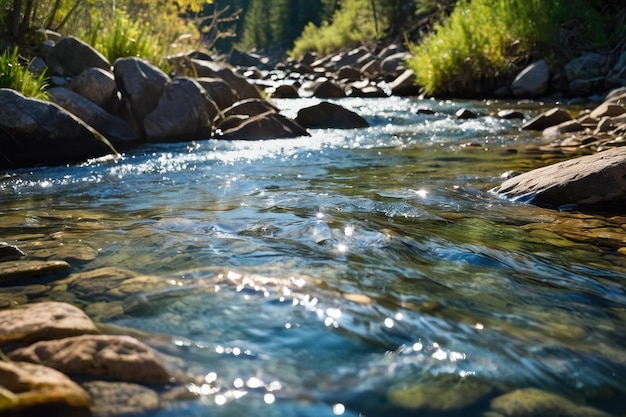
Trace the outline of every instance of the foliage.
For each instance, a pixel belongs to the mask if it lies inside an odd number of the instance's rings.
[[[251,0],[245,13],[243,29],[239,46],[245,49],[260,48],[264,49],[271,48],[289,49],[295,39],[301,34],[304,27],[309,23],[320,24],[328,9],[329,0]]]
[[[325,54],[348,48],[379,37],[381,32],[377,32],[377,26],[384,27],[388,23],[385,16],[378,17],[375,13],[377,4],[382,5],[381,0],[346,0],[341,3],[341,7],[335,12],[330,23],[325,22],[318,26],[312,23],[307,25],[301,35],[295,42],[291,55],[298,57],[309,51],[317,51]]]
[[[424,37],[420,44],[411,46],[412,57],[407,64],[415,71],[418,84],[430,94],[480,93],[481,86],[510,76],[519,63],[547,54],[549,47],[555,45],[555,40],[562,23],[575,21],[582,27],[581,32],[583,37],[591,37],[598,45],[607,43],[607,39],[603,39],[602,16],[584,0],[461,0],[449,16],[434,27],[433,31]]]
[[[45,91],[46,83],[46,77],[45,72],[39,75],[34,75],[23,65],[19,62],[18,49],[14,47],[12,51],[8,50],[4,51],[0,56],[0,88],[9,88],[18,91],[28,97],[32,97],[42,99],[46,99],[47,95]]]

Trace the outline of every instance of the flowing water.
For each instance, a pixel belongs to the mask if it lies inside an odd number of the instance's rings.
[[[502,199],[488,192],[508,169],[525,171],[559,159],[526,149],[542,139],[519,130],[521,121],[505,121],[488,115],[512,106],[531,116],[542,108],[529,104],[427,101],[391,97],[383,100],[345,99],[339,103],[366,117],[372,128],[352,130],[311,130],[312,137],[284,140],[230,142],[213,140],[148,146],[132,152],[115,162],[94,161],[78,166],[24,170],[0,183],[0,238],[46,259],[65,249],[74,274],[96,271],[132,275],[137,284],[115,289],[115,279],[87,288],[76,279],[65,284],[43,281],[27,290],[31,301],[49,298],[74,302],[103,324],[145,331],[151,346],[180,361],[177,366],[197,379],[187,386],[195,395],[190,399],[175,401],[149,416],[302,416],[481,415],[493,397],[518,388],[537,387],[621,416],[626,412],[623,400],[626,395],[626,256],[620,253],[622,235],[626,246],[626,218],[544,209]],[[315,99],[278,100],[277,105],[290,117]],[[458,120],[452,115],[460,107],[469,107],[483,116],[473,120]],[[418,114],[418,108],[432,108],[436,114]]]

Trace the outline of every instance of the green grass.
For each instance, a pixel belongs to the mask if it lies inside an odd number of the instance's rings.
[[[37,76],[33,74],[24,66],[19,62],[18,51],[17,47],[10,50],[5,50],[0,56],[0,88],[9,88],[17,91],[26,96],[41,99],[48,99],[45,89],[47,85],[47,78],[45,72]]]
[[[340,8],[334,15],[331,23],[324,23],[319,26],[312,24],[307,25],[301,35],[295,42],[290,55],[294,57],[299,57],[310,51],[315,51],[323,54],[327,54],[355,46],[379,37],[380,33],[376,33],[376,26],[370,0],[345,0]],[[379,10],[378,27],[386,27],[385,17],[381,15]]]
[[[493,88],[499,80],[507,79],[518,70],[519,63],[526,63],[532,59],[547,57],[556,51],[564,55],[571,46],[559,44],[557,35],[561,24],[566,22],[577,27],[577,35],[581,38],[589,38],[592,43],[599,46],[608,44],[608,40],[604,34],[602,16],[584,0],[461,0],[448,18],[436,25],[433,31],[425,36],[419,44],[409,46],[413,56],[407,64],[415,71],[418,84],[429,94],[450,95],[465,95],[480,94],[480,87],[486,84]]]
[[[133,18],[122,9],[117,9],[114,17],[105,23],[101,22],[89,33],[83,35],[86,40],[106,57],[112,64],[117,58],[128,57],[138,57],[146,59],[155,65],[160,66],[164,63],[164,56],[163,39],[159,39],[154,33],[150,23],[141,19]]]

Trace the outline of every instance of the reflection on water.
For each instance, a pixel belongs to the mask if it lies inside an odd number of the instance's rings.
[[[74,273],[62,281],[37,283],[43,290],[28,289],[29,300],[48,298],[72,301],[104,323],[143,330],[155,335],[152,345],[163,352],[184,360],[184,369],[192,378],[187,387],[196,399],[175,402],[151,416],[297,415],[301,416],[366,415],[477,415],[489,409],[490,399],[521,387],[538,387],[622,415],[626,383],[625,292],[626,263],[622,249],[625,218],[553,211],[504,201],[486,193],[506,170],[527,170],[553,161],[524,150],[541,139],[519,132],[519,121],[502,121],[488,115],[503,104],[436,102],[393,98],[388,100],[342,100],[342,104],[364,115],[374,127],[351,131],[319,130],[309,138],[255,142],[204,141],[154,146],[132,152],[117,162],[93,161],[82,166],[27,170],[0,182],[2,239],[18,245],[36,259],[69,259]],[[485,115],[475,121],[458,121],[450,116],[462,103]],[[288,115],[311,103],[305,99],[278,102]],[[415,112],[426,105],[439,114],[424,116]]]

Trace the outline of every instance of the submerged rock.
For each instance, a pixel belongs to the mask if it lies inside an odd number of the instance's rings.
[[[13,360],[20,360],[45,365],[69,374],[99,376],[122,381],[150,383],[169,383],[172,377],[163,364],[154,350],[136,339],[128,336],[96,335],[84,335],[55,340],[38,342],[32,345],[12,351],[8,356]]]
[[[49,261],[41,261],[33,260],[31,261],[8,261],[0,263],[0,283],[19,279],[36,278],[61,272],[66,270],[69,268],[69,264],[64,261],[57,261],[53,260]]]
[[[268,112],[258,115],[243,119],[235,126],[221,132],[219,138],[229,140],[260,140],[269,139],[292,138],[303,136],[310,136],[302,126],[288,118],[269,110]]]
[[[98,332],[94,324],[80,309],[67,303],[51,302],[41,302],[43,303],[30,304],[11,309],[0,311],[0,346],[15,343],[28,343],[43,340],[47,340],[86,334],[93,334]]]
[[[11,261],[21,259],[27,255],[15,245],[10,245],[5,242],[0,242],[0,262]]]
[[[492,390],[491,385],[476,377],[462,377],[456,374],[452,375],[441,374],[412,386],[404,387],[392,387],[388,393],[388,400],[396,406],[412,410],[445,412],[463,409],[485,398]]]
[[[122,382],[92,381],[83,384],[83,388],[88,392],[92,399],[92,405],[91,410],[94,415],[100,417],[109,417],[127,415],[135,415],[158,409],[160,405],[159,396],[155,391],[147,387],[137,384]]]
[[[497,413],[498,416],[509,417],[589,417],[611,417],[609,414],[594,408],[585,406],[578,405],[563,397],[552,393],[533,388],[525,388],[516,390],[496,398],[491,401],[491,411]]]

